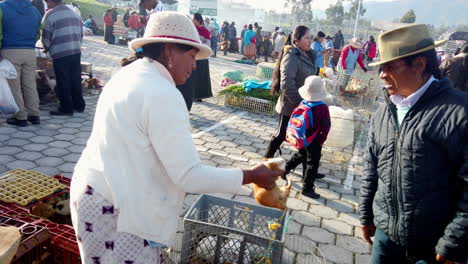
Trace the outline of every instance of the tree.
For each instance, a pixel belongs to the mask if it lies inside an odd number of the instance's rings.
[[[328,21],[335,25],[341,26],[343,22],[344,10],[341,0],[338,0],[336,4],[334,5],[330,5],[325,11],[326,16]]]
[[[410,9],[412,10],[407,11],[404,15],[400,20],[401,23],[414,23],[416,20],[416,16],[414,12],[414,10]]]
[[[346,13],[345,12],[345,16],[352,18],[350,19],[355,19],[355,17],[356,17],[359,5],[359,1],[361,1],[361,5],[360,16],[361,18],[366,12],[366,10],[363,5],[363,1],[361,0],[351,0],[352,3],[351,4],[350,10]]]
[[[312,0],[286,0],[285,7],[287,7],[291,6],[291,12],[293,15],[293,21],[300,22],[298,23],[305,24],[311,22],[313,19],[313,15],[311,7],[311,4]]]

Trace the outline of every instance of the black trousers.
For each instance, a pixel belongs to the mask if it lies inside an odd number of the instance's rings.
[[[290,160],[286,163],[286,167],[285,172],[286,174],[297,167],[300,163],[301,164],[305,165],[303,172],[303,179],[304,185],[303,190],[309,190],[314,188],[314,183],[317,176],[321,157],[322,146],[318,140],[314,140],[308,147],[300,150],[292,156]]]
[[[272,158],[278,150],[285,139],[286,137],[286,132],[290,116],[286,116],[280,113],[279,118],[279,126],[276,135],[272,137],[272,139],[267,148],[264,158]]]
[[[115,44],[115,39],[113,33],[113,26],[105,26],[104,40],[109,44]]]
[[[56,92],[60,102],[60,111],[67,113],[73,113],[74,110],[81,111],[85,110],[85,102],[83,98],[82,92],[81,79],[81,64],[80,62],[81,54],[72,55],[53,60],[54,71],[56,76],[56,80],[57,84],[56,88]]]
[[[371,260],[370,264],[391,264],[395,263],[408,264],[436,264],[437,262],[435,258],[436,254],[434,248],[434,247],[425,249],[423,248],[416,250],[408,250],[403,247],[398,245],[390,239],[390,237],[381,230],[377,228],[375,234],[373,243]]]

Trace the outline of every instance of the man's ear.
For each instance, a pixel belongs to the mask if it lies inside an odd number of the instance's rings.
[[[417,57],[413,60],[412,65],[413,70],[418,74],[422,76],[423,73],[426,68],[427,63],[427,59],[424,57],[419,56],[421,57]]]

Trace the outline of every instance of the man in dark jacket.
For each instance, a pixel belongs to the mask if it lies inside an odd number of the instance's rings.
[[[385,83],[385,103],[376,111],[371,120],[368,143],[365,153],[365,169],[359,207],[363,236],[373,247],[371,263],[415,263],[419,261],[423,263],[435,263],[439,261],[465,262],[468,252],[468,99],[468,95],[453,88],[449,80],[441,77],[434,47],[444,44],[444,40],[434,43],[426,25],[410,25],[386,32],[379,36],[379,46],[381,61],[369,65],[380,65],[380,77]]]
[[[333,44],[335,49],[340,49],[344,47],[344,37],[341,31],[342,30],[338,30],[338,32],[334,35],[333,40]]]
[[[442,72],[442,75],[446,77],[451,80],[454,87],[468,93],[468,43],[466,42],[460,50],[460,54],[446,60],[441,64],[440,68]]]
[[[236,38],[237,36],[237,31],[235,27],[235,22],[232,22],[230,26],[229,27],[229,34],[230,48],[230,52],[235,53],[239,52],[238,51],[238,46]]]

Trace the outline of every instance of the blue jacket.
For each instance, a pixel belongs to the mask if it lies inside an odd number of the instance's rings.
[[[41,22],[41,16],[38,10],[33,6],[29,0],[6,0],[0,3],[1,21],[0,32],[1,49],[34,49],[38,34]]]

